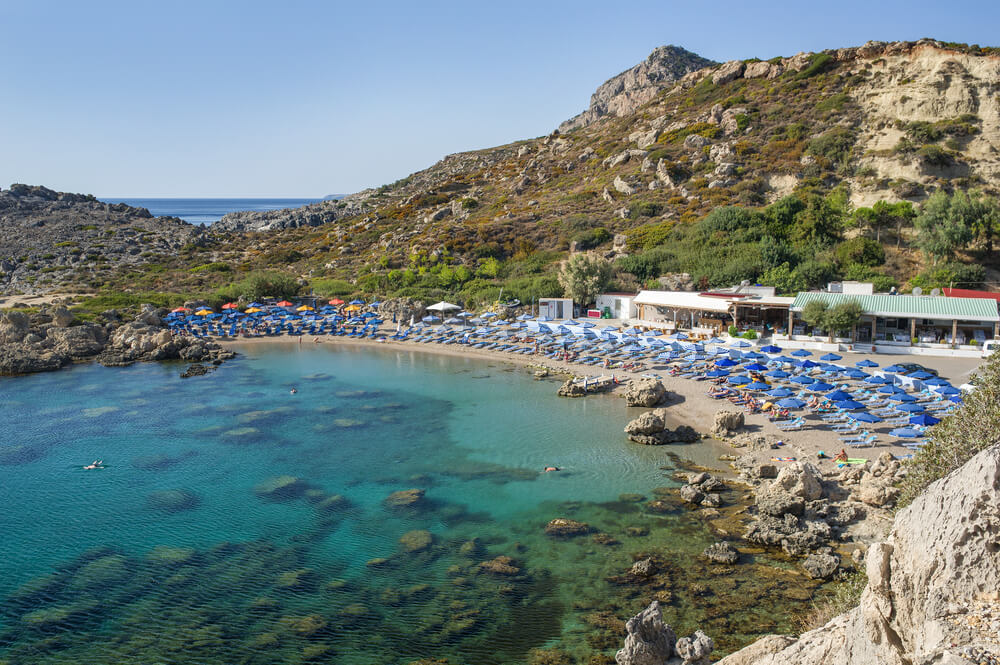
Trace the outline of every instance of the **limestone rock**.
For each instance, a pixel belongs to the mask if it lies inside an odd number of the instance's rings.
[[[816,553],[809,556],[802,562],[802,566],[810,577],[816,579],[828,579],[833,576],[840,564],[840,559],[836,555]]]
[[[508,556],[500,555],[491,560],[483,562],[479,564],[479,570],[488,573],[498,576],[509,577],[520,575],[521,569],[514,565],[514,559]]]
[[[692,149],[700,149],[710,143],[710,140],[698,134],[691,134],[685,138],[683,144],[685,148]]]
[[[819,499],[823,494],[823,490],[821,473],[815,465],[807,462],[793,462],[780,471],[774,483],[793,495],[808,500]]]
[[[703,632],[699,630],[693,636],[680,638],[675,645],[675,652],[682,659],[683,665],[709,665],[709,656],[714,647],[714,641]]]
[[[717,411],[714,417],[713,424],[710,434],[715,438],[721,439],[730,437],[735,435],[737,431],[743,428],[745,423],[745,417],[742,411],[725,410]]]
[[[722,564],[731,565],[737,563],[739,556],[738,550],[731,544],[725,541],[721,541],[711,545],[703,551],[702,555],[711,561]]]
[[[636,187],[629,183],[620,176],[617,176],[613,182],[613,187],[619,192],[626,195],[632,195],[637,191]]]
[[[796,496],[779,486],[772,484],[767,484],[759,488],[755,493],[755,503],[759,511],[764,514],[776,517],[780,517],[786,514],[802,515],[805,508],[805,502],[803,498]]]
[[[391,493],[383,502],[387,507],[394,508],[401,508],[414,507],[420,505],[424,500],[425,491],[422,489],[410,489],[406,490],[402,490]]]
[[[433,536],[428,530],[414,530],[406,533],[400,537],[399,541],[403,548],[407,552],[419,552],[425,550],[430,547],[433,542]]]
[[[300,479],[294,476],[285,475],[270,478],[254,487],[254,493],[263,498],[279,501],[297,498],[303,495],[308,486]]]
[[[630,569],[628,574],[640,578],[647,578],[653,576],[656,572],[656,568],[655,564],[651,558],[646,558],[635,562]]]
[[[610,79],[600,86],[592,96],[589,108],[582,113],[562,123],[558,129],[562,133],[586,126],[607,115],[624,116],[633,112],[640,106],[652,100],[660,91],[671,87],[686,75],[716,63],[675,46],[665,46],[655,49],[645,61]]]
[[[770,79],[777,78],[783,71],[783,66],[779,63],[772,63],[765,61],[761,61],[753,63],[747,64],[742,77],[747,79],[758,78],[765,78]]]
[[[744,72],[746,66],[741,60],[734,60],[725,63],[718,68],[712,75],[713,84],[720,85],[727,83],[740,77]]]
[[[700,504],[705,499],[705,495],[697,486],[688,484],[681,487],[679,493],[681,499],[689,503]]]
[[[587,393],[582,383],[577,383],[574,379],[569,379],[557,390],[557,395],[561,397],[584,397]]]
[[[641,378],[630,381],[624,393],[627,406],[634,407],[654,407],[666,400],[668,394],[661,381],[653,378]]]
[[[677,442],[694,442],[701,438],[695,430],[683,424],[672,431],[667,425],[666,418],[667,410],[662,408],[646,412],[628,423],[625,428],[625,432],[631,441],[645,445],[660,445]]]
[[[663,621],[658,601],[654,601],[644,610],[626,623],[626,636],[623,648],[616,653],[615,658],[617,665],[664,665],[674,654],[676,636],[671,628]]]

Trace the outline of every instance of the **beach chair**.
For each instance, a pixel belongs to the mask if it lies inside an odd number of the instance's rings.
[[[841,440],[842,444],[846,447],[873,447],[879,438],[873,433],[865,437],[853,440]]]
[[[805,424],[803,417],[798,417],[787,422],[779,421],[774,424],[779,430],[787,432],[788,431],[797,431],[802,429]]]

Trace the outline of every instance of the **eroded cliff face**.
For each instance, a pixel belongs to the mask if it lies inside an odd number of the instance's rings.
[[[886,49],[856,61],[857,70],[867,69],[870,75],[852,91],[851,96],[862,109],[864,120],[860,127],[859,144],[861,151],[859,167],[872,169],[874,180],[906,180],[923,185],[931,185],[942,179],[968,178],[986,184],[995,183],[1000,173],[1000,57],[971,55],[922,43],[903,53]],[[957,158],[945,164],[933,164],[895,149],[908,134],[899,125],[916,122],[934,123],[968,115],[977,118],[978,133],[949,137]],[[857,182],[853,202],[865,205],[885,195],[876,187],[865,187],[863,182]]]
[[[587,110],[561,124],[559,130],[565,132],[580,127],[584,127],[607,115],[621,117],[630,114],[653,99],[659,91],[669,88],[687,74],[716,64],[712,61],[677,46],[670,45],[657,48],[642,62],[603,83],[592,95],[590,105]]]
[[[980,662],[983,653],[1000,655],[1000,516],[1000,443],[974,456],[966,465],[931,485],[926,492],[898,514],[889,539],[870,548],[866,560],[868,583],[858,607],[794,641],[771,635],[719,661],[718,665],[909,665]]]

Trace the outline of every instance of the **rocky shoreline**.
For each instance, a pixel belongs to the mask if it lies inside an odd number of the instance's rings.
[[[110,310],[101,314],[98,322],[79,321],[65,306],[55,306],[30,314],[14,310],[0,312],[0,376],[10,376],[56,370],[78,361],[95,360],[103,365],[120,367],[143,361],[178,360],[218,364],[235,356],[234,352],[208,340],[174,335],[161,320],[166,312],[146,305],[134,319],[126,322],[116,310]]]

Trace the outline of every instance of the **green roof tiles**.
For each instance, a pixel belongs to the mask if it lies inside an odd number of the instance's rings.
[[[825,300],[830,307],[852,300],[858,302],[867,314],[874,314],[881,317],[981,321],[999,321],[997,302],[991,299],[950,297],[931,297],[896,295],[852,295],[832,293],[804,292],[797,295],[791,307],[792,312],[801,312],[805,305],[812,300]]]

